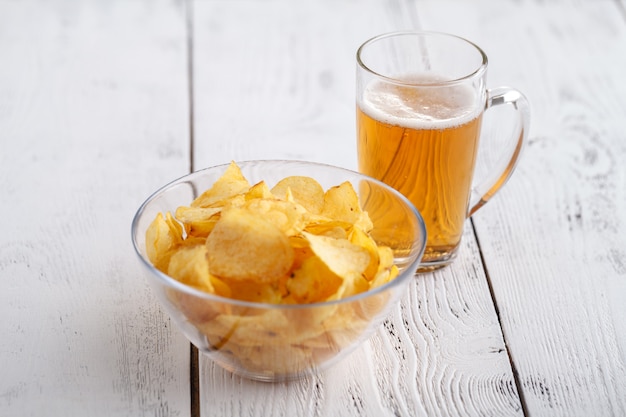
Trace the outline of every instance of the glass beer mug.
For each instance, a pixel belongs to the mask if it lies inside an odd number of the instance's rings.
[[[358,167],[361,172],[384,182],[400,191],[413,203],[423,216],[428,236],[426,248],[419,271],[433,270],[451,264],[461,241],[465,220],[486,203],[504,184],[513,172],[526,139],[529,125],[529,108],[527,100],[519,91],[506,87],[486,89],[487,56],[479,47],[464,39],[450,34],[427,32],[397,32],[378,36],[365,42],[357,51],[357,141]],[[503,163],[496,167],[483,183],[474,184],[473,179],[478,150],[483,113],[490,107],[509,103],[517,115],[513,133],[508,140],[510,152],[504,155]]]

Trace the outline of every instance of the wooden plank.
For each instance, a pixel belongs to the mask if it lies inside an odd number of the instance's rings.
[[[220,164],[235,159],[305,159],[356,168],[354,129],[354,78],[356,49],[362,41],[390,28],[411,28],[414,18],[403,1],[392,1],[384,5],[375,1],[366,1],[359,4],[352,1],[272,1],[219,1],[199,1],[194,3],[194,85],[195,169]],[[369,11],[378,9],[386,11],[378,15]]]
[[[354,58],[357,47],[363,40],[385,31],[415,27],[418,21],[413,2],[356,2],[347,0],[312,2],[265,1],[199,1],[194,3],[194,165],[196,169],[236,159],[282,158],[314,160],[352,168],[356,166],[354,122]],[[399,308],[371,340],[346,360],[322,375],[285,384],[257,383],[236,377],[217,367],[205,357],[200,357],[200,409],[203,416],[320,415],[355,416],[417,415],[521,415],[522,411],[507,353],[470,224],[458,260],[451,268],[416,279]]]
[[[401,305],[379,331],[361,348],[323,374],[291,383],[271,384],[250,381],[231,375],[204,358],[200,357],[201,402],[200,409],[203,416],[325,415],[342,416],[451,415],[502,416],[521,416],[522,409],[495,313],[486,286],[484,274],[476,272],[476,260],[480,257],[472,240],[466,239],[456,263],[447,270],[421,276],[413,283]]]
[[[626,303],[626,172],[622,162],[626,156],[625,136],[626,90],[623,77],[626,70],[626,22],[623,4],[614,1],[502,2],[475,2],[461,6],[460,2],[421,1],[422,18],[431,29],[461,32],[485,47],[492,62],[492,85],[507,83],[519,87],[530,99],[533,111],[530,142],[517,173],[499,196],[473,217],[498,306],[505,335],[520,381],[526,408],[530,415],[571,416],[620,416],[626,414]],[[462,6],[462,20],[444,12]]]
[[[0,416],[60,415],[69,416],[180,416],[189,414],[189,344],[171,325],[147,285],[130,243],[130,226],[135,210],[153,190],[173,178],[188,172],[189,145],[185,17],[183,3],[168,1],[113,1],[30,1],[0,2],[0,143],[0,221],[3,231],[0,237],[0,309],[2,336],[0,340]]]

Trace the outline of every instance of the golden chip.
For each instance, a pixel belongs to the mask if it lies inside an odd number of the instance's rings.
[[[274,283],[287,273],[291,267],[294,257],[294,251],[290,245],[288,237],[277,227],[273,224],[240,208],[232,208],[222,212],[220,219],[215,225],[211,234],[207,237],[206,244],[209,255],[209,262],[210,272],[216,276],[238,280],[255,280],[262,283]]]
[[[219,217],[222,208],[211,207],[207,208],[201,207],[178,207],[175,213],[175,218],[184,224],[188,234],[197,237],[206,237],[212,230]]]
[[[374,240],[367,234],[360,229],[355,227],[350,231],[349,240],[352,243],[366,250],[370,257],[369,263],[363,274],[366,280],[371,281],[375,276],[379,268],[379,249]]]
[[[208,207],[215,203],[229,198],[246,191],[250,188],[250,184],[243,175],[239,167],[233,162],[231,162],[226,171],[213,185],[213,186],[198,197],[191,203],[191,207]]]
[[[321,214],[331,219],[345,221],[367,232],[371,230],[373,225],[367,213],[362,211],[359,201],[358,196],[350,182],[344,182],[338,186],[332,187],[324,194],[324,206]]]
[[[249,280],[243,281],[235,279],[222,278],[221,281],[225,286],[229,288],[230,298],[245,301],[260,303],[277,304],[281,302],[282,298],[282,293],[278,284],[272,285],[262,282],[258,282]]]
[[[346,239],[348,234],[347,231],[353,228],[352,224],[344,221],[332,220],[322,217],[315,218],[310,218],[304,230],[315,235],[323,235],[331,237]]]
[[[339,276],[329,269],[325,262],[317,256],[313,256],[304,260],[298,269],[293,272],[292,276],[287,282],[287,288],[290,294],[298,304],[312,303],[325,301],[335,293],[336,293],[343,281]]]
[[[338,290],[334,298],[337,299],[345,298],[368,291],[370,289],[370,285],[368,281],[362,276],[354,276],[350,279],[345,279],[341,286]]]
[[[243,207],[251,214],[270,222],[280,229],[286,236],[292,236],[301,232],[305,225],[307,212],[305,208],[294,202],[272,199],[255,199],[246,203]]]
[[[388,247],[382,246],[378,247],[378,251],[379,263],[378,270],[375,277],[371,282],[369,287],[374,288],[384,284],[392,280],[397,276],[399,272],[397,267],[394,263],[393,251]]]
[[[358,246],[351,243],[347,240],[336,239],[324,236],[319,236],[304,232],[302,233],[309,242],[311,246],[311,250],[317,255],[330,270],[343,279],[353,279],[361,276],[369,264],[370,256],[366,250]]]
[[[321,185],[315,179],[304,176],[291,176],[283,179],[276,184],[271,190],[272,194],[280,198],[285,199],[289,195],[293,200],[306,208],[309,213],[316,214],[320,214],[324,206],[324,191]]]
[[[208,220],[217,214],[219,214],[222,208],[211,207],[207,208],[201,207],[186,207],[178,207],[175,213],[176,219],[184,223],[190,223],[203,221]]]
[[[172,252],[176,246],[182,242],[182,226],[174,220],[169,212],[164,217],[160,212],[155,218],[146,231],[146,252],[149,259],[155,267],[163,272],[167,272],[167,265],[171,256]]]
[[[257,199],[269,199],[274,197],[265,181],[261,181],[249,188],[249,190],[245,193],[244,197],[246,201]]]
[[[170,259],[167,272],[168,275],[185,284],[204,291],[212,293],[215,291],[210,279],[207,250],[205,245],[196,245],[191,247],[182,248],[174,253]]]

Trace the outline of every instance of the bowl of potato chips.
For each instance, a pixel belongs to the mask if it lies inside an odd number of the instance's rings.
[[[289,380],[322,371],[343,358],[371,336],[399,301],[416,271],[424,251],[427,233],[421,215],[405,197],[382,182],[352,171],[319,163],[274,160],[231,163],[198,171],[169,183],[149,197],[138,210],[132,224],[132,241],[148,280],[171,319],[199,350],[225,369],[248,378],[265,381]]]

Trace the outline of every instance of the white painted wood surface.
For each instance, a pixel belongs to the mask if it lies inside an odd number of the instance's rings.
[[[344,2],[240,1],[235,4],[225,0],[208,2],[200,1],[193,3],[194,91],[194,167],[200,168],[234,160],[274,158],[315,160],[352,168],[356,167],[354,87],[355,52],[361,42],[384,31],[415,28],[417,13],[411,2]],[[227,375],[207,359],[200,359],[200,409],[203,416],[224,415],[325,415],[342,416],[433,415],[522,415],[521,406],[495,311],[472,233],[469,229],[461,257],[451,269],[417,279],[401,308],[370,343],[340,366],[317,378],[278,386],[255,383]]]
[[[617,1],[584,1],[522,2],[518,5],[502,2],[477,1],[463,5],[462,18],[444,19],[442,9],[459,7],[459,2],[425,2],[421,18],[433,30],[461,32],[484,47],[491,59],[491,85],[512,84],[524,91],[532,103],[533,111],[530,143],[514,177],[497,198],[473,217],[499,311],[506,341],[517,372],[524,403],[529,415],[578,416],[626,415],[626,236],[626,97],[626,10]]]
[[[158,186],[188,170],[189,140],[184,4],[173,2],[129,1],[0,1],[0,226],[0,318],[0,413],[3,417],[42,416],[183,416],[189,414],[189,345],[160,310],[134,258],[130,238],[130,221],[139,204]]]
[[[626,156],[626,8],[623,1],[364,0],[216,0],[0,1],[0,279],[3,285],[0,295],[0,415],[219,416],[317,415],[322,416],[626,416],[626,170],[621,162]],[[155,188],[189,171],[235,159],[276,158],[307,159],[356,168],[354,129],[354,53],[361,41],[380,32],[411,28],[454,32],[480,44],[490,57],[490,86],[510,84],[527,93],[533,109],[530,143],[516,173],[500,194],[469,221],[459,259],[450,268],[418,278],[395,313],[368,343],[334,368],[314,378],[283,384],[258,383],[232,376],[202,357],[190,373],[190,345],[161,311],[141,275],[130,244],[130,222],[137,207]],[[499,115],[493,117],[487,131],[500,133]],[[193,394],[195,377],[199,378],[199,393]]]

